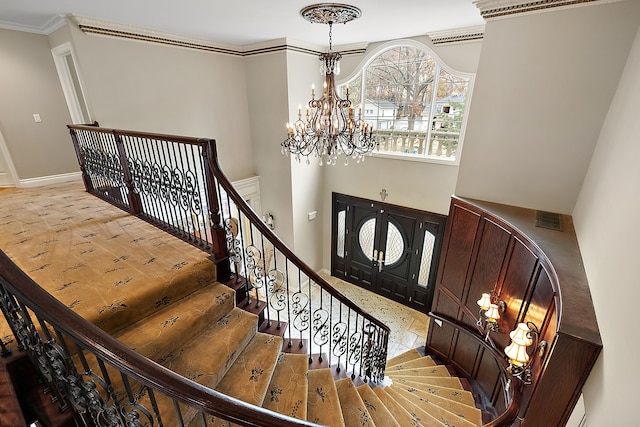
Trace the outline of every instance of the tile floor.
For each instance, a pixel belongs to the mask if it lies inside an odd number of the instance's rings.
[[[369,313],[391,328],[388,350],[388,359],[411,349],[425,345],[429,321],[429,317],[425,314],[383,297],[327,274],[321,274],[330,284]]]

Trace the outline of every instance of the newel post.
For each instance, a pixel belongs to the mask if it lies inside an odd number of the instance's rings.
[[[123,172],[125,184],[127,188],[127,194],[130,212],[134,215],[139,215],[142,211],[142,203],[139,194],[135,192],[135,187],[130,169],[121,135],[114,130],[113,133],[115,140],[119,159]]]
[[[84,157],[81,152],[77,134],[76,130],[68,126],[74,148],[78,161],[86,191],[93,194],[94,190],[92,182],[89,176],[86,171],[86,162]]]
[[[209,212],[209,224],[213,241],[212,244],[212,255],[217,268],[217,276],[219,281],[223,282],[229,279],[231,274],[229,255],[226,243],[226,234],[221,213],[215,178],[214,169],[217,162],[217,153],[214,140],[204,140],[204,148],[202,152],[203,160],[205,167],[205,174],[207,193]]]

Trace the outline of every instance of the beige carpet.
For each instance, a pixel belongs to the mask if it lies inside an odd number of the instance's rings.
[[[0,248],[26,273],[56,298],[88,320],[112,333],[178,298],[215,281],[215,266],[205,253],[85,192],[81,181],[30,189],[13,189],[0,192]],[[0,336],[6,341],[13,341],[3,317],[0,323]]]
[[[381,425],[450,426],[467,427],[481,424],[481,416],[457,378],[451,377],[446,369],[412,349],[390,360],[388,373],[394,385],[372,390],[358,389],[349,377],[335,381],[331,369],[308,370],[307,356],[281,355],[282,338],[257,332],[257,316],[235,307],[233,290],[215,281],[215,267],[205,253],[85,193],[79,182],[37,189],[0,192],[0,248],[40,285],[66,305],[140,353],[192,380],[249,403],[262,406],[329,426],[375,426],[377,418]],[[390,325],[400,339],[394,343],[396,352],[406,343],[407,347],[424,343],[422,336],[412,331],[426,333],[426,316],[353,286],[331,279],[338,288],[372,314]],[[166,426],[199,423],[195,410],[179,405],[183,413],[178,416],[170,399],[157,392],[155,400]],[[155,402],[138,383],[126,388],[116,372],[110,372],[114,394],[121,400],[126,389],[133,390],[137,404],[150,408]],[[206,416],[210,426],[229,426],[228,422]],[[93,372],[98,372],[90,361]]]

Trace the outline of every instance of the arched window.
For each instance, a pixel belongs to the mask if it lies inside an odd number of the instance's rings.
[[[360,111],[364,120],[373,125],[378,139],[378,149],[374,152],[380,155],[458,164],[474,75],[455,71],[447,66],[426,45],[411,41],[401,41],[384,45],[375,50],[347,80],[340,83],[341,96],[345,97],[347,88],[355,111]]]

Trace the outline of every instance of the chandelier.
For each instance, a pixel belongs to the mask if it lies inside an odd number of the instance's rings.
[[[361,107],[356,116],[349,95],[349,91],[347,86],[344,100],[339,96],[336,89],[334,76],[340,73],[340,60],[342,56],[339,52],[332,52],[332,28],[334,23],[346,23],[361,16],[361,11],[357,7],[341,4],[324,4],[309,5],[299,12],[304,18],[312,23],[329,24],[329,47],[328,52],[320,54],[321,72],[325,77],[321,98],[315,99],[315,88],[312,86],[311,99],[307,104],[303,118],[302,107],[298,109],[297,120],[293,123],[287,123],[287,138],[281,143],[283,154],[290,154],[300,161],[302,157],[306,157],[309,164],[309,156],[315,155],[321,165],[325,162],[329,164],[336,164],[337,157],[343,153],[346,165],[350,157],[359,162],[377,146],[373,132],[373,126],[363,120]]]

